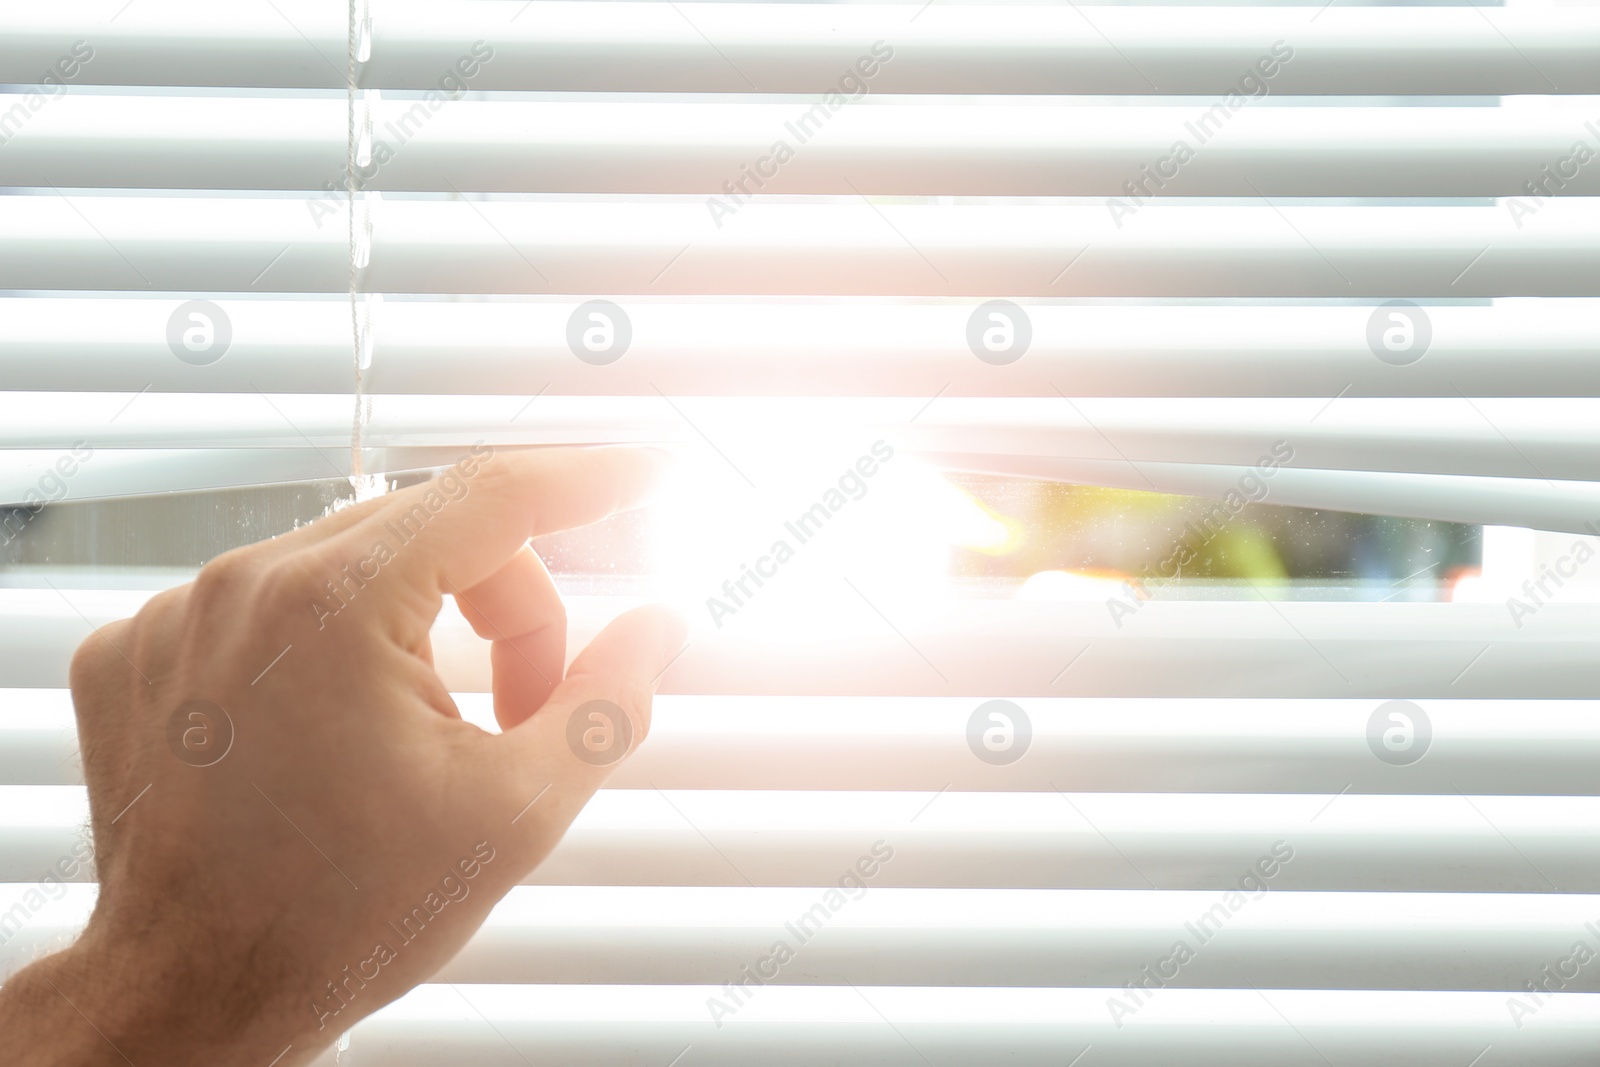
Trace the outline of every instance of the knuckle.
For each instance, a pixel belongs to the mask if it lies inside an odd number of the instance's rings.
[[[245,548],[231,550],[214,558],[201,568],[192,585],[192,597],[197,606],[204,608],[228,602],[241,595],[259,575],[262,569],[258,552],[252,551],[253,545]]]
[[[186,599],[187,594],[185,588],[181,586],[160,591],[148,599],[131,620],[125,620],[113,625],[124,626],[133,631],[151,628],[158,620],[166,617]]]
[[[114,641],[130,625],[128,621],[123,620],[100,627],[99,632],[91,635],[78,645],[72,656],[69,667],[69,685],[75,692],[83,692],[94,688],[104,678],[107,668],[111,665],[107,657],[112,655],[106,640]]]
[[[263,607],[270,611],[290,612],[300,610],[316,596],[320,582],[327,580],[330,565],[324,551],[305,551],[276,559],[262,568],[256,579],[255,597]]]
[[[113,669],[132,670],[130,660],[141,665],[140,669],[150,669],[167,659],[169,639],[182,627],[191,593],[191,586],[179,586],[158,592],[149,599],[131,619],[122,620],[101,628],[107,661]]]

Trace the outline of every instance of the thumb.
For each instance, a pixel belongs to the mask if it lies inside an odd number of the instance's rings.
[[[543,707],[505,734],[504,740],[516,747],[514,762],[530,784],[550,783],[559,807],[573,814],[608,777],[612,769],[644,741],[650,728],[652,699],[656,682],[683,650],[688,624],[678,612],[663,605],[650,605],[627,612],[613,621],[580,653]]]

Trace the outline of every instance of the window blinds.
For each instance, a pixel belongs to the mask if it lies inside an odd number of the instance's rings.
[[[899,448],[946,467],[1222,497],[1274,442],[1290,442],[1274,503],[1594,534],[1600,195],[1600,14],[1594,7],[1168,7],[606,3],[370,0],[350,41],[343,4],[118,1],[0,12],[0,151],[0,497],[20,503],[77,443],[95,450],[66,483],[72,500],[346,476],[356,363],[371,404],[361,448],[368,471],[426,470],[479,438],[503,447],[767,434],[802,449],[815,426],[892,434]],[[1520,619],[1500,605],[1251,601],[1148,602],[1126,628],[1095,604],[982,600],[872,612],[853,599],[803,636],[734,628],[700,635],[666,675],[653,737],[446,972],[353,1031],[345,1064],[751,1064],[1591,1063],[1600,1044],[1600,970],[1571,962],[1578,943],[1600,954],[1600,748],[1593,612],[1558,602]],[[83,825],[65,665],[91,625],[133,613],[144,595],[108,589],[0,589],[0,956],[12,968],[83,921],[93,886],[29,897]],[[991,764],[967,736],[976,708],[1012,700],[1030,725],[1023,758]],[[466,710],[482,712],[488,665],[444,623],[439,663]],[[1425,759],[1385,760],[1380,712],[1391,699],[1423,709]],[[619,597],[573,598],[574,648],[621,606]],[[814,909],[864,857],[874,871],[862,896]],[[797,920],[808,937],[770,978],[761,961]]]

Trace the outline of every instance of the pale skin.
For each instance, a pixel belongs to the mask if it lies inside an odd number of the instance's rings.
[[[618,617],[566,669],[566,618],[555,585],[526,540],[534,535],[588,524],[641,502],[666,462],[661,452],[616,448],[493,454],[457,471],[459,489],[335,616],[314,608],[344,567],[369,561],[386,528],[437,485],[431,482],[349,508],[278,538],[227,553],[204,567],[194,582],[155,596],[134,618],[107,625],[78,648],[71,676],[101,889],[94,915],[77,943],[18,972],[0,991],[0,1025],[7,1067],[264,1067],[306,1064],[353,1024],[429,977],[461,948],[500,898],[546,857],[612,768],[578,759],[567,743],[567,721],[580,704],[608,700],[628,715],[635,745],[648,733],[653,684],[684,645],[684,622],[664,607],[644,607]],[[432,665],[429,628],[447,594],[492,648],[494,704],[501,735],[465,723]],[[225,757],[207,768],[183,761],[168,744],[168,724],[176,708],[198,698],[226,709],[236,736]],[[448,874],[456,891],[413,940],[402,941],[391,924],[427,901]],[[377,977],[330,992],[350,968]],[[379,941],[397,948],[381,966],[370,962]]]

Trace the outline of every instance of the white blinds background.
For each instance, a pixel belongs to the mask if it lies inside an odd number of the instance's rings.
[[[856,441],[887,430],[901,449],[945,466],[1220,497],[1278,439],[1294,442],[1272,502],[1586,534],[1600,514],[1594,457],[1600,298],[1600,164],[1577,160],[1578,141],[1599,152],[1600,30],[1596,8],[1018,7],[373,1],[358,121],[375,161],[357,201],[368,368],[367,470],[425,469],[483,437],[502,447],[570,442],[805,440],[822,423]],[[446,973],[354,1030],[342,1063],[633,1064],[1591,1064],[1600,1048],[1600,969],[1572,963],[1578,943],[1600,955],[1600,737],[1594,612],[1559,602],[1516,620],[1499,604],[1149,602],[1122,628],[1099,604],[976,601],[876,615],[853,600],[806,637],[737,628],[700,635],[666,676],[655,735]],[[351,386],[343,4],[117,2],[0,12],[0,83],[66,82],[60,94],[5,97],[1,125],[0,335],[0,496],[18,501],[75,441],[96,449],[70,482],[71,500],[321,478],[348,472]],[[82,922],[92,886],[35,907],[32,882],[70,850],[86,814],[73,753],[66,661],[91,624],[131,613],[141,593],[0,590],[0,954],[9,970]],[[726,990],[878,840],[895,855],[768,983],[743,996]],[[632,338],[615,363],[576,359],[566,331],[579,304],[599,298],[626,309]],[[976,705],[1014,699],[1031,724],[1025,756],[991,766],[967,742]],[[1426,709],[1425,759],[1391,764],[1368,741],[1377,704],[1403,697]],[[978,358],[968,323],[989,298],[1021,306],[1030,346],[1013,362]],[[222,359],[183,359],[167,331],[187,300],[210,300],[228,331]],[[780,166],[761,160],[878,45],[866,95],[828,114]],[[473,646],[443,644],[440,664],[468,714],[484,712],[487,667]],[[620,603],[576,598],[574,648]],[[1261,863],[1272,890],[1234,910],[1226,893]],[[1173,141],[1199,122],[1207,135],[1190,160],[1171,163]],[[1254,84],[1266,98],[1216,112],[1224,95]],[[443,83],[471,97],[424,99]]]

